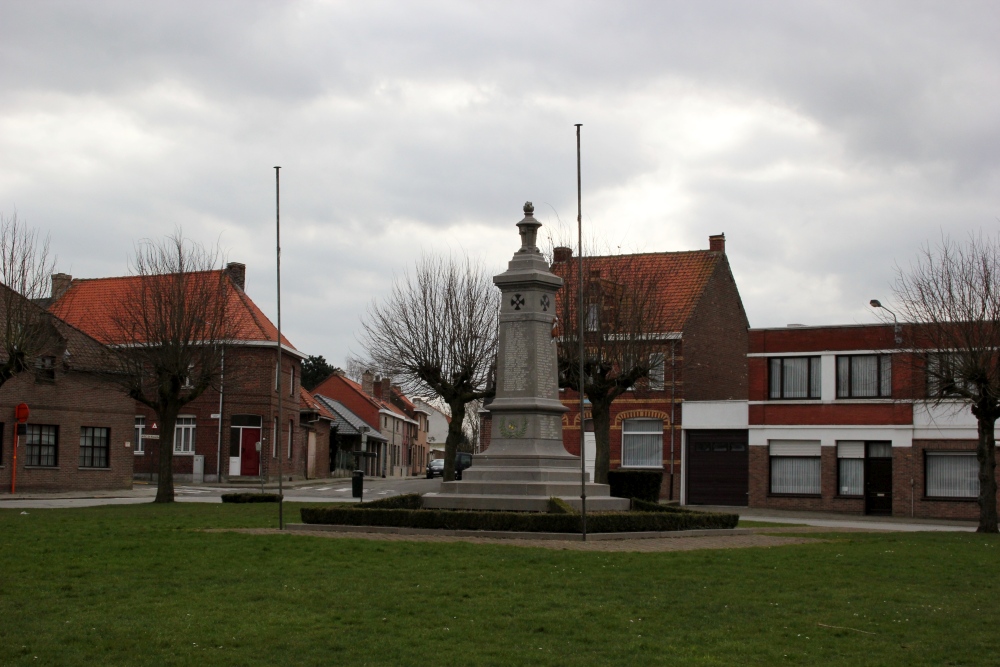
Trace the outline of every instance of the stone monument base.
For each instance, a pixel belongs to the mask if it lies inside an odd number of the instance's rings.
[[[472,466],[464,471],[462,481],[443,482],[439,493],[423,494],[423,507],[435,509],[493,510],[547,512],[550,497],[559,497],[580,512],[581,506],[579,457],[570,456],[492,456],[485,454],[474,457]],[[589,482],[589,474],[586,489],[588,511],[627,511],[630,507],[629,499],[610,497],[610,486]]]

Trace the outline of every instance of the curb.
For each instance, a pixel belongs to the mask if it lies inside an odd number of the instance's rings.
[[[582,535],[574,533],[484,531],[440,529],[426,529],[379,526],[362,526],[319,524],[290,524],[285,525],[287,531],[300,532],[373,533],[407,535],[431,535],[455,537],[572,541],[577,542],[583,541]],[[699,529],[695,530],[607,533],[588,533],[587,541],[651,539],[720,536],[741,536],[754,534],[753,529],[740,529]]]

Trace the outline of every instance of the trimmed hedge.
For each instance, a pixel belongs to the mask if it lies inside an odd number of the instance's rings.
[[[239,504],[250,503],[277,503],[283,497],[279,494],[267,493],[260,493],[241,492],[224,494],[221,497],[223,503],[235,503]]]
[[[301,508],[302,522],[308,524],[318,524],[484,531],[581,533],[581,517],[577,514],[547,514],[516,512],[438,510],[380,509],[354,507]],[[626,512],[588,515],[588,531],[595,533],[665,531],[703,529],[727,529],[736,527],[739,515],[692,512]]]
[[[692,511],[675,505],[663,505],[654,502],[650,502],[637,498],[631,498],[631,511],[661,512],[684,513],[692,513]]]
[[[577,512],[571,505],[561,498],[555,497],[550,497],[548,503],[548,512],[551,514],[577,514]]]
[[[608,482],[610,486],[610,496],[624,498],[637,498],[653,503],[658,502],[663,476],[662,471],[644,470],[619,470],[608,471]]]
[[[357,504],[355,507],[379,509],[409,509],[413,510],[422,508],[422,496],[419,494],[403,494],[361,503]]]

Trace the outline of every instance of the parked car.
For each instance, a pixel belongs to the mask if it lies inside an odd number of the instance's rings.
[[[456,455],[456,473],[455,480],[462,480],[462,471],[470,467],[472,462],[472,455],[464,452],[458,452]],[[429,480],[436,476],[443,476],[444,466],[444,459],[434,459],[428,464],[426,475]]]

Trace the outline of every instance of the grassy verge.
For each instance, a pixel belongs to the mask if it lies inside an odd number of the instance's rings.
[[[203,665],[338,664],[433,665],[840,664],[979,665],[996,663],[994,632],[1000,617],[994,576],[1000,543],[996,536],[932,533],[830,535],[830,542],[777,548],[661,553],[600,553],[460,543],[389,542],[297,536],[202,532],[198,528],[274,526],[274,505],[180,504],[170,506],[139,505],[63,510],[0,510],[0,664]],[[285,515],[295,517],[298,507],[289,502]]]

